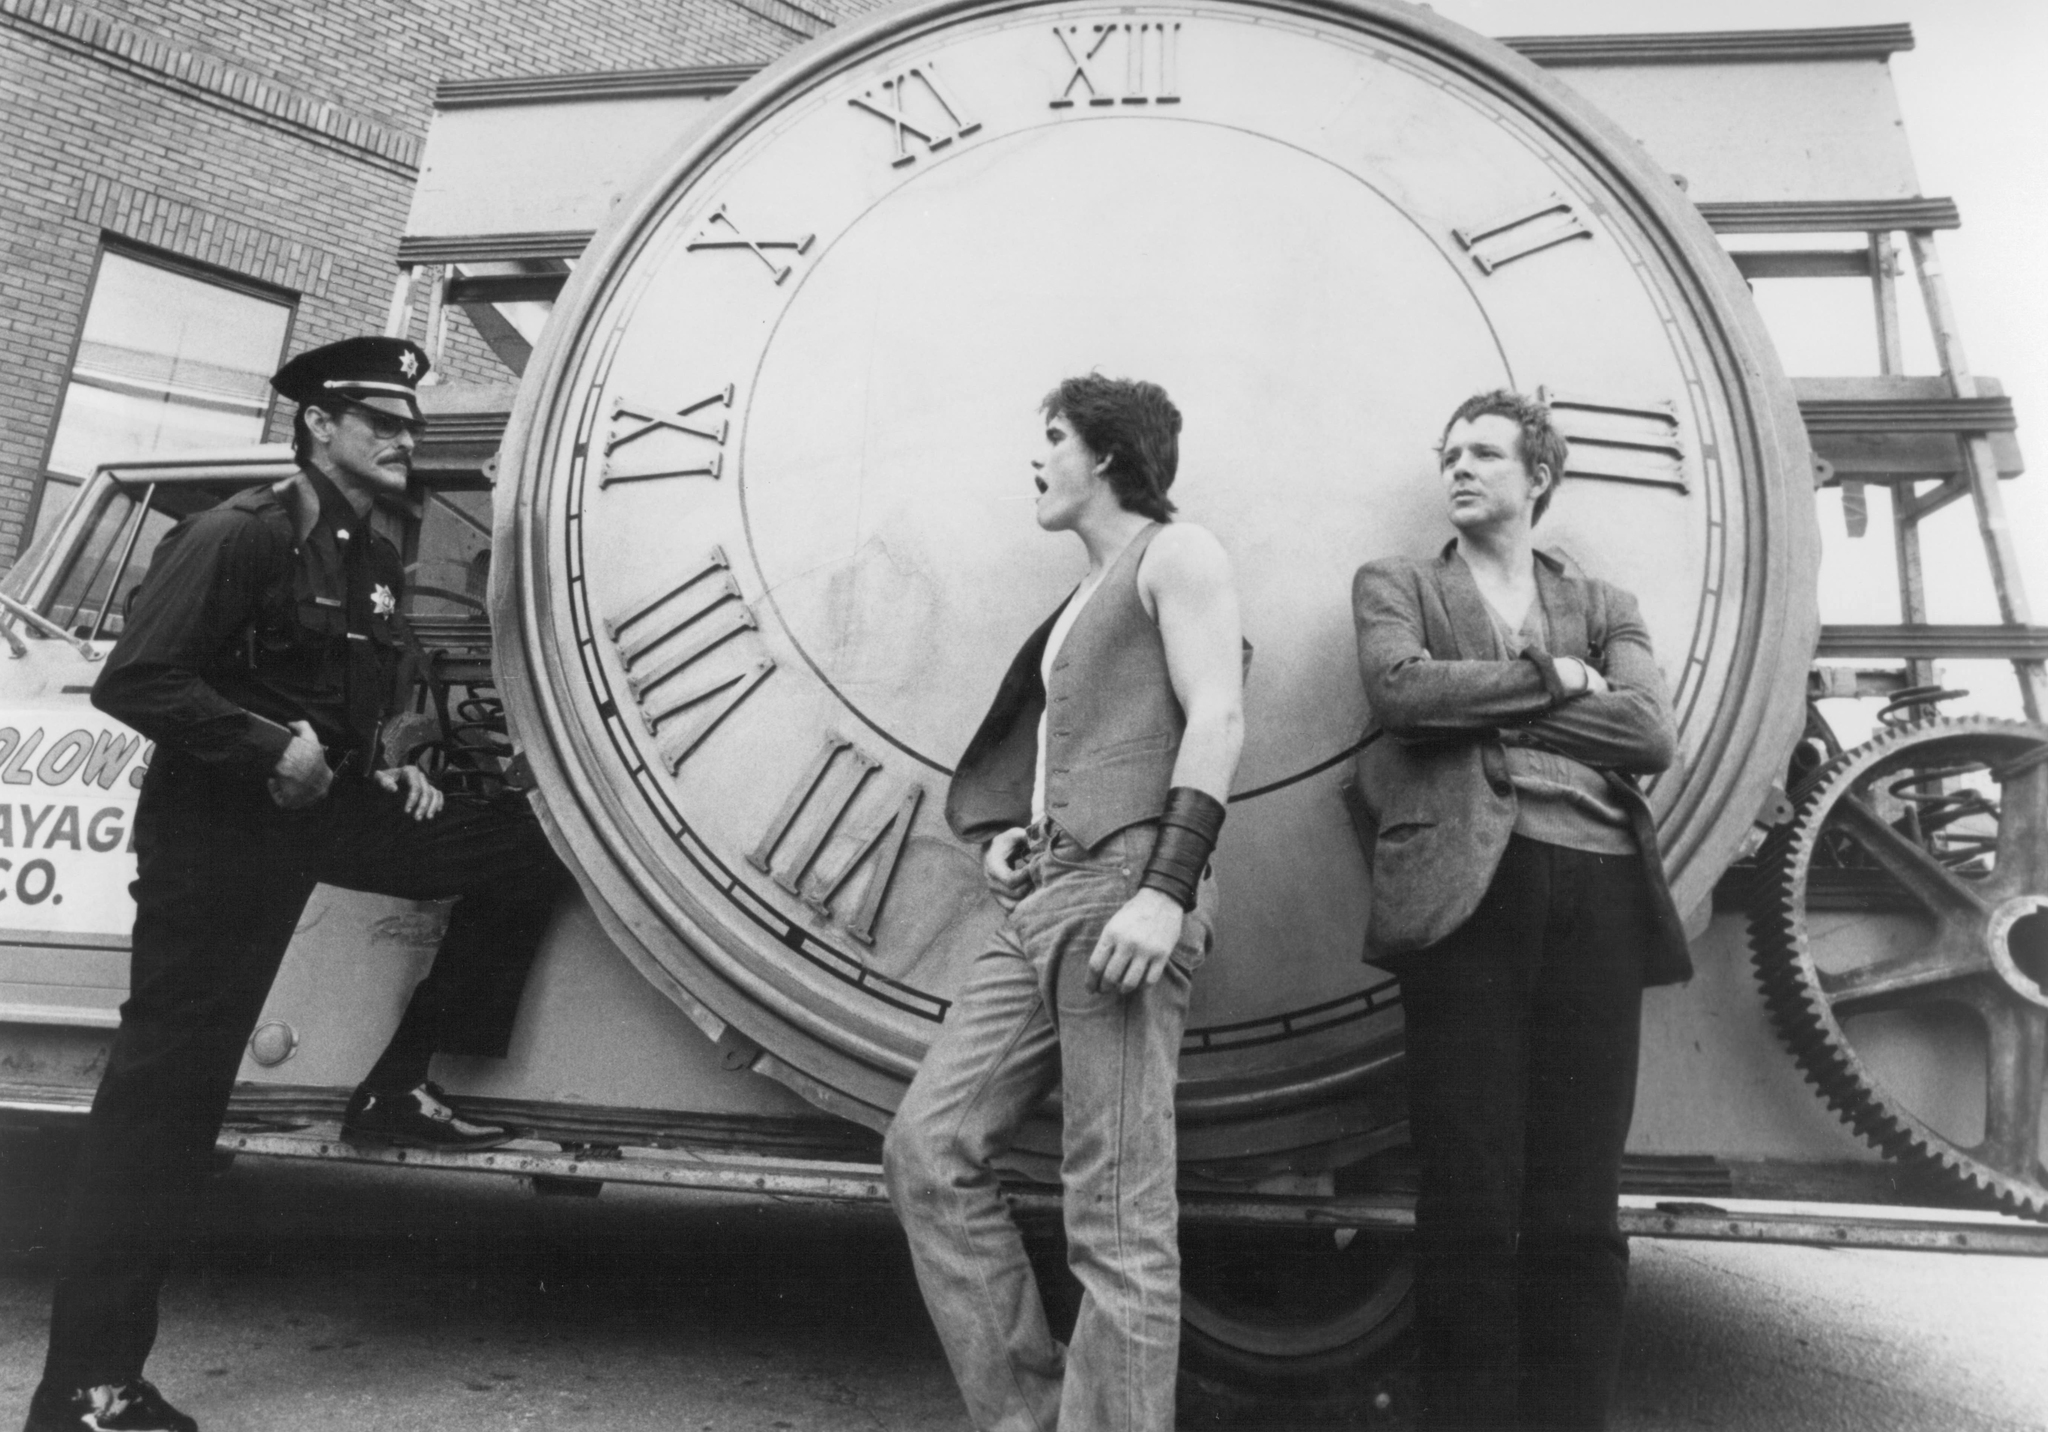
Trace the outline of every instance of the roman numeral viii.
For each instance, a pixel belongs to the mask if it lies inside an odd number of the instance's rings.
[[[723,549],[714,546],[704,560],[677,582],[603,623],[627,671],[627,683],[648,734],[664,737],[662,756],[672,776],[722,721],[775,669],[773,658],[762,655],[734,670],[728,657],[721,662],[708,659],[740,633],[757,628],[756,618],[741,598]]]
[[[924,794],[921,784],[906,781],[859,834],[842,838],[840,859],[811,873],[813,867],[880,763],[842,735],[830,732],[797,779],[757,846],[745,856],[749,864],[805,903],[819,919],[833,918],[831,905],[853,874],[865,864],[870,866],[858,904],[837,922],[857,941],[872,945],[875,925]]]

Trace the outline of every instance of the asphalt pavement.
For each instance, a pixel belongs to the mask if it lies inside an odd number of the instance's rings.
[[[541,1197],[514,1180],[243,1159],[217,1180],[204,1236],[188,1250],[168,1288],[152,1376],[210,1432],[338,1428],[374,1432],[547,1428],[573,1432],[965,1432],[967,1424],[890,1216],[880,1208],[770,1205],[613,1187],[598,1197]],[[1994,1432],[2048,1427],[2048,1259],[1637,1241],[1628,1348],[1614,1432],[1678,1429]],[[0,1428],[21,1413],[40,1366],[50,1280],[47,1191],[15,1141],[3,1141],[0,1195]],[[1182,1425],[1301,1426],[1273,1405],[1196,1400]]]

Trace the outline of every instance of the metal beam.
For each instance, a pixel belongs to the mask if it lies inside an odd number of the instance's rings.
[[[2048,627],[2008,625],[1843,625],[1823,625],[1816,654],[1820,658],[1860,658],[1893,657],[1917,660],[1944,658],[2037,661],[2048,659]]]
[[[1942,197],[1859,201],[1853,200],[1704,202],[1697,207],[1712,227],[1719,233],[1869,232],[1920,231],[1960,228],[1960,218],[1954,199]]]
[[[1911,26],[1904,23],[1867,26],[1796,29],[1526,36],[1504,37],[1500,42],[1538,64],[1557,67],[1607,65],[1700,64],[1877,59],[1915,48]]]
[[[352,1144],[318,1132],[228,1132],[218,1141],[221,1151],[265,1157],[326,1160],[533,1178],[545,1186],[582,1188],[613,1183],[763,1198],[880,1204],[888,1197],[878,1164],[770,1158],[694,1150],[613,1149],[593,1158],[530,1140],[485,1152],[451,1153]],[[1771,1242],[2048,1256],[2048,1229],[2010,1220],[1953,1221],[1776,1207],[1731,1209],[1715,1203],[1669,1202],[1649,1204],[1639,1198],[1623,1204],[1620,1224],[1631,1235],[1693,1240]],[[1184,1191],[1180,1216],[1186,1225],[1313,1229],[1351,1228],[1395,1235],[1413,1230],[1412,1199],[1399,1196],[1330,1198]],[[1030,1219],[1056,1219],[1061,1215],[1061,1190],[1045,1185],[1008,1184],[1003,1195],[1014,1213]]]
[[[1872,272],[1870,251],[1866,248],[1855,250],[1811,250],[1731,251],[1730,255],[1745,278],[1756,279],[1830,277],[1870,278]]]
[[[2011,399],[2002,395],[1943,398],[1856,400],[1801,399],[1799,407],[1810,436],[1862,434],[1931,433],[1968,434],[2016,431],[2017,423]]]
[[[1921,519],[1968,495],[1968,481],[1962,474],[1956,473],[1945,479],[1933,491],[1923,494],[1913,489],[1917,484],[1909,484],[1894,491],[1895,510],[1900,517],[1916,525]],[[1907,613],[1908,622],[1918,622],[1921,618],[1912,613]]]
[[[1538,64],[1553,67],[1618,64],[1629,65],[1878,59],[1915,47],[1909,24],[1809,29],[1676,33],[1570,35],[1505,37],[1500,42]],[[525,104],[687,96],[718,97],[733,91],[759,71],[759,66],[743,64],[441,81],[432,100],[437,111]],[[804,13],[821,28],[830,22]]]
[[[553,301],[566,283],[568,274],[556,273],[485,275],[466,275],[453,278],[448,285],[446,302],[458,305]]]
[[[1999,489],[1999,469],[1989,438],[1983,433],[1966,434],[1962,446],[1981,537],[2003,620],[2011,625],[2029,625],[2032,619],[2013,536]],[[1981,393],[1961,341],[1960,328],[1939,259],[1933,232],[1911,232],[1909,240],[1931,329],[1944,372],[1958,399],[1975,399]],[[2029,720],[2040,720],[2048,703],[2048,665],[2040,652],[2015,661],[2023,708]]]
[[[491,303],[476,302],[459,305],[478,335],[507,369],[516,376],[523,376],[532,353],[532,347],[521,332]]]
[[[533,103],[547,103],[686,96],[721,96],[731,92],[760,71],[756,65],[728,65],[613,72],[591,72],[538,76],[442,81],[436,88],[433,105],[439,111]]]
[[[411,235],[401,238],[396,261],[402,267],[436,264],[545,259],[574,259],[580,256],[592,237],[593,230],[544,231],[472,235]]]

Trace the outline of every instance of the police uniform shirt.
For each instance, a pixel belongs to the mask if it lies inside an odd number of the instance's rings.
[[[394,546],[371,529],[323,474],[307,469],[320,514],[304,542],[298,542],[292,508],[271,487],[254,489],[185,520],[164,537],[93,693],[94,704],[159,744],[162,750],[227,776],[267,779],[291,739],[290,721],[307,720],[338,770],[374,770],[378,727],[394,692],[404,639],[393,619],[403,593],[403,565]]]

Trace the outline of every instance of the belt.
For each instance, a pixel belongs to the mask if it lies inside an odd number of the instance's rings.
[[[369,764],[361,747],[351,746],[337,751],[333,748],[323,747],[329,763],[332,779],[337,781],[367,779],[370,774]]]

